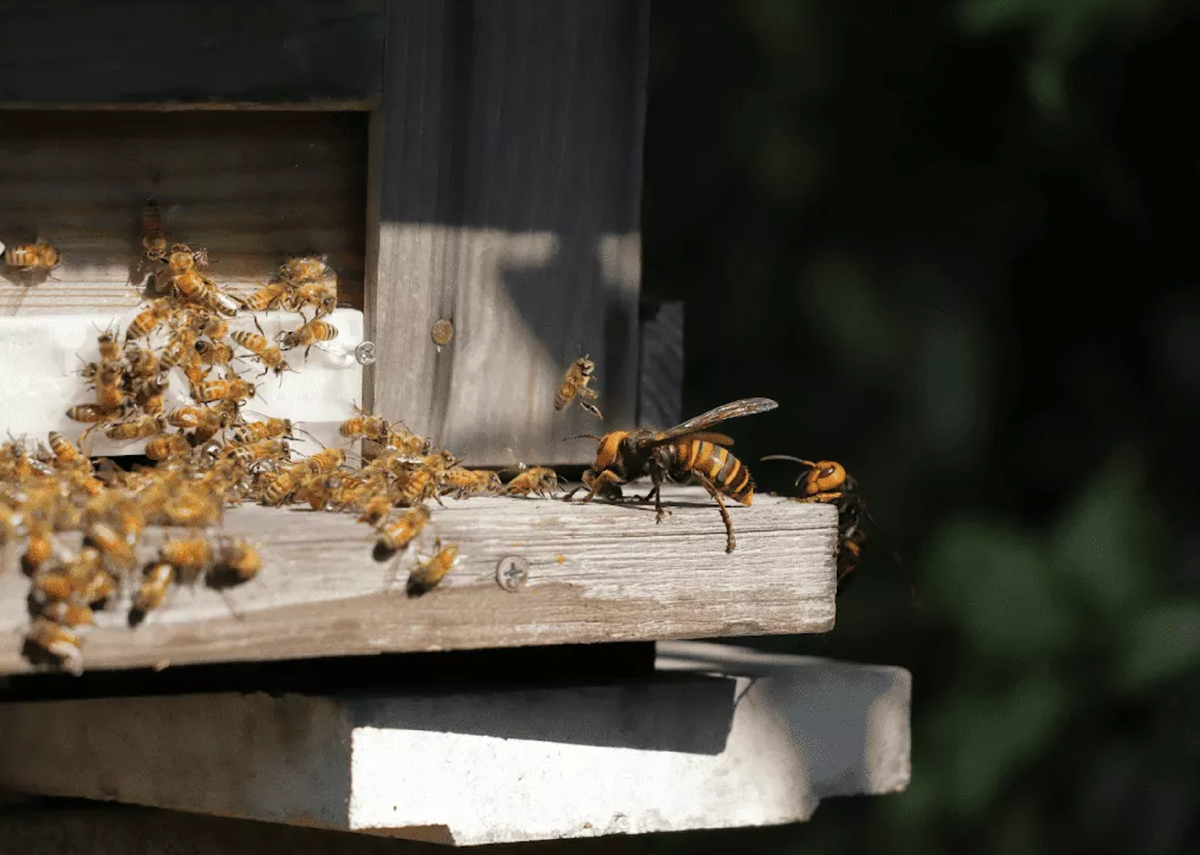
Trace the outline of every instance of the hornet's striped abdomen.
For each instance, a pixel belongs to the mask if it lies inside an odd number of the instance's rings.
[[[684,439],[675,443],[674,461],[681,472],[697,472],[707,477],[720,492],[734,500],[745,505],[752,504],[754,484],[749,471],[742,462],[726,449],[706,440],[688,440]]]

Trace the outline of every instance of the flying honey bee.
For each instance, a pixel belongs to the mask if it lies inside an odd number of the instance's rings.
[[[574,361],[568,369],[555,397],[554,410],[561,411],[576,399],[585,410],[598,418],[603,419],[601,412],[591,401],[598,397],[598,393],[587,385],[594,377],[595,363],[590,359],[590,355],[584,355]]]
[[[208,541],[201,537],[191,537],[186,539],[171,540],[161,545],[159,553],[159,561],[169,564],[175,569],[177,575],[183,580],[190,581],[209,566],[212,560],[212,548]]]
[[[305,348],[305,359],[313,346],[318,342],[330,341],[336,338],[338,334],[338,329],[326,321],[320,320],[313,320],[305,323],[294,330],[282,332],[280,336],[281,346],[286,350],[301,347]]]
[[[59,266],[61,262],[61,255],[58,249],[43,240],[39,240],[31,244],[20,244],[7,248],[4,253],[4,259],[7,266],[14,272],[24,276],[39,275],[48,275],[50,271]]]
[[[417,597],[429,592],[453,569],[459,557],[459,548],[453,544],[443,548],[439,539],[434,547],[438,550],[434,556],[424,561],[419,562],[417,567],[410,572],[406,587],[406,593],[411,597]]]
[[[619,485],[648,475],[654,484],[646,500],[654,499],[657,523],[667,514],[661,503],[661,488],[664,478],[679,482],[693,476],[717,502],[727,534],[726,552],[730,553],[737,547],[733,527],[723,500],[724,495],[746,506],[752,503],[754,484],[748,469],[724,447],[734,444],[728,436],[707,430],[729,419],[774,410],[778,403],[768,398],[748,398],[725,404],[672,428],[659,432],[643,429],[611,432],[601,437],[587,436],[599,443],[594,465],[585,473],[585,483],[590,485],[583,501],[588,502],[601,490],[609,491],[610,496],[619,497]],[[567,495],[568,499],[580,488]]]
[[[81,650],[82,642],[81,636],[73,630],[42,617],[38,617],[33,623],[26,637],[27,644],[55,660],[66,672],[77,676],[83,672],[83,663]]]
[[[130,626],[136,626],[142,622],[148,612],[161,606],[175,576],[175,568],[169,562],[157,561],[149,564],[143,569],[143,580],[135,596],[128,620]]]
[[[380,536],[375,546],[373,555],[376,561],[383,561],[404,550],[417,538],[431,517],[430,511],[422,504],[408,510],[397,519],[379,529]]]
[[[205,580],[208,586],[215,589],[221,589],[244,583],[256,577],[263,565],[263,559],[257,550],[246,541],[238,539],[222,543],[218,548],[215,559],[206,573]]]

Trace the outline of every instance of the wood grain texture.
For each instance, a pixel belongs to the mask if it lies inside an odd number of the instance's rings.
[[[0,240],[9,246],[41,237],[61,249],[62,265],[45,281],[30,285],[0,265],[0,314],[71,314],[127,308],[138,304],[145,276],[137,276],[142,209],[148,196],[157,197],[164,211],[166,237],[210,249],[209,275],[239,294],[265,283],[287,255],[309,251],[326,252],[338,276],[339,298],[345,303],[361,310],[366,196],[368,116],[364,113],[271,112],[138,113],[65,111],[52,113],[0,112]]]
[[[672,514],[656,526],[652,507],[512,498],[447,499],[445,509],[435,508],[423,543],[390,564],[372,560],[373,532],[348,516],[247,506],[230,511],[220,533],[245,536],[258,544],[267,564],[257,580],[229,591],[229,602],[209,590],[175,588],[164,608],[134,630],[125,625],[127,601],[110,614],[101,613],[84,646],[85,668],[121,668],[208,662],[284,659],[374,653],[817,632],[833,627],[836,512],[832,507],[799,504],[759,495],[751,507],[729,506],[739,543],[733,555],[724,553],[724,531],[716,507],[700,488],[667,489]],[[0,674],[26,672],[32,667],[20,654],[20,639],[28,622],[25,601],[29,581],[14,567],[21,546],[10,543],[0,575]],[[430,552],[430,539],[439,536],[462,550],[460,563],[433,592],[418,598],[406,597],[403,584],[419,552]],[[507,555],[528,561],[528,582],[513,594],[497,583],[497,563]],[[148,559],[164,534],[151,530],[142,545]],[[396,572],[395,586],[384,592],[387,575]]]
[[[122,0],[118,3],[97,3],[86,0],[40,0],[32,3],[6,4],[0,36],[0,102],[22,102],[79,104],[169,102],[173,103],[359,101],[377,99],[381,85],[384,0],[345,0],[335,3],[318,0],[207,0],[202,5],[182,0]]]
[[[0,728],[12,746],[0,759],[0,783],[36,793],[101,798],[210,814],[355,831],[465,846],[685,830],[773,825],[807,820],[826,797],[887,794],[905,790],[911,775],[911,675],[902,668],[845,663],[809,657],[776,657],[769,669],[744,678],[677,667],[646,680],[489,690],[460,687],[308,696],[226,693],[0,704]]]
[[[664,430],[684,421],[683,404],[684,346],[684,301],[673,301],[650,306],[643,305],[640,326],[640,357],[638,427],[655,430]]]
[[[586,444],[563,444],[561,436],[595,429],[599,422],[577,406],[557,414],[552,399],[571,360],[587,351],[597,362],[598,403],[609,425],[629,426],[637,415],[637,298],[640,285],[639,221],[646,56],[647,6],[626,0],[581,0],[567,4],[537,0],[396,0],[389,5],[384,97],[380,118],[378,240],[368,257],[368,291],[374,295],[373,338],[386,343],[374,368],[374,408],[404,416],[414,429],[484,465],[512,465],[514,458],[551,465],[586,462],[591,450]],[[439,350],[431,340],[431,328],[440,318],[454,322],[455,338]]]

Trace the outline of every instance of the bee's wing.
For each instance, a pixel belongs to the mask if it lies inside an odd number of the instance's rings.
[[[651,443],[653,445],[661,444],[687,434],[694,434],[732,418],[754,414],[775,409],[779,405],[776,401],[766,398],[747,398],[725,404],[667,430],[657,433]]]
[[[692,433],[687,435],[689,439],[699,441],[707,441],[715,445],[726,446],[731,446],[735,443],[732,438],[719,432],[703,431]]]

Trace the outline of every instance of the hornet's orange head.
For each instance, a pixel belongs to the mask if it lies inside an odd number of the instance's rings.
[[[607,434],[600,438],[594,467],[598,472],[609,468],[616,462],[621,444],[628,435],[629,431],[615,431]]]
[[[815,495],[819,493],[836,491],[842,488],[846,480],[846,472],[842,465],[833,461],[819,461],[812,464],[810,470],[804,477],[804,491],[806,495]]]

